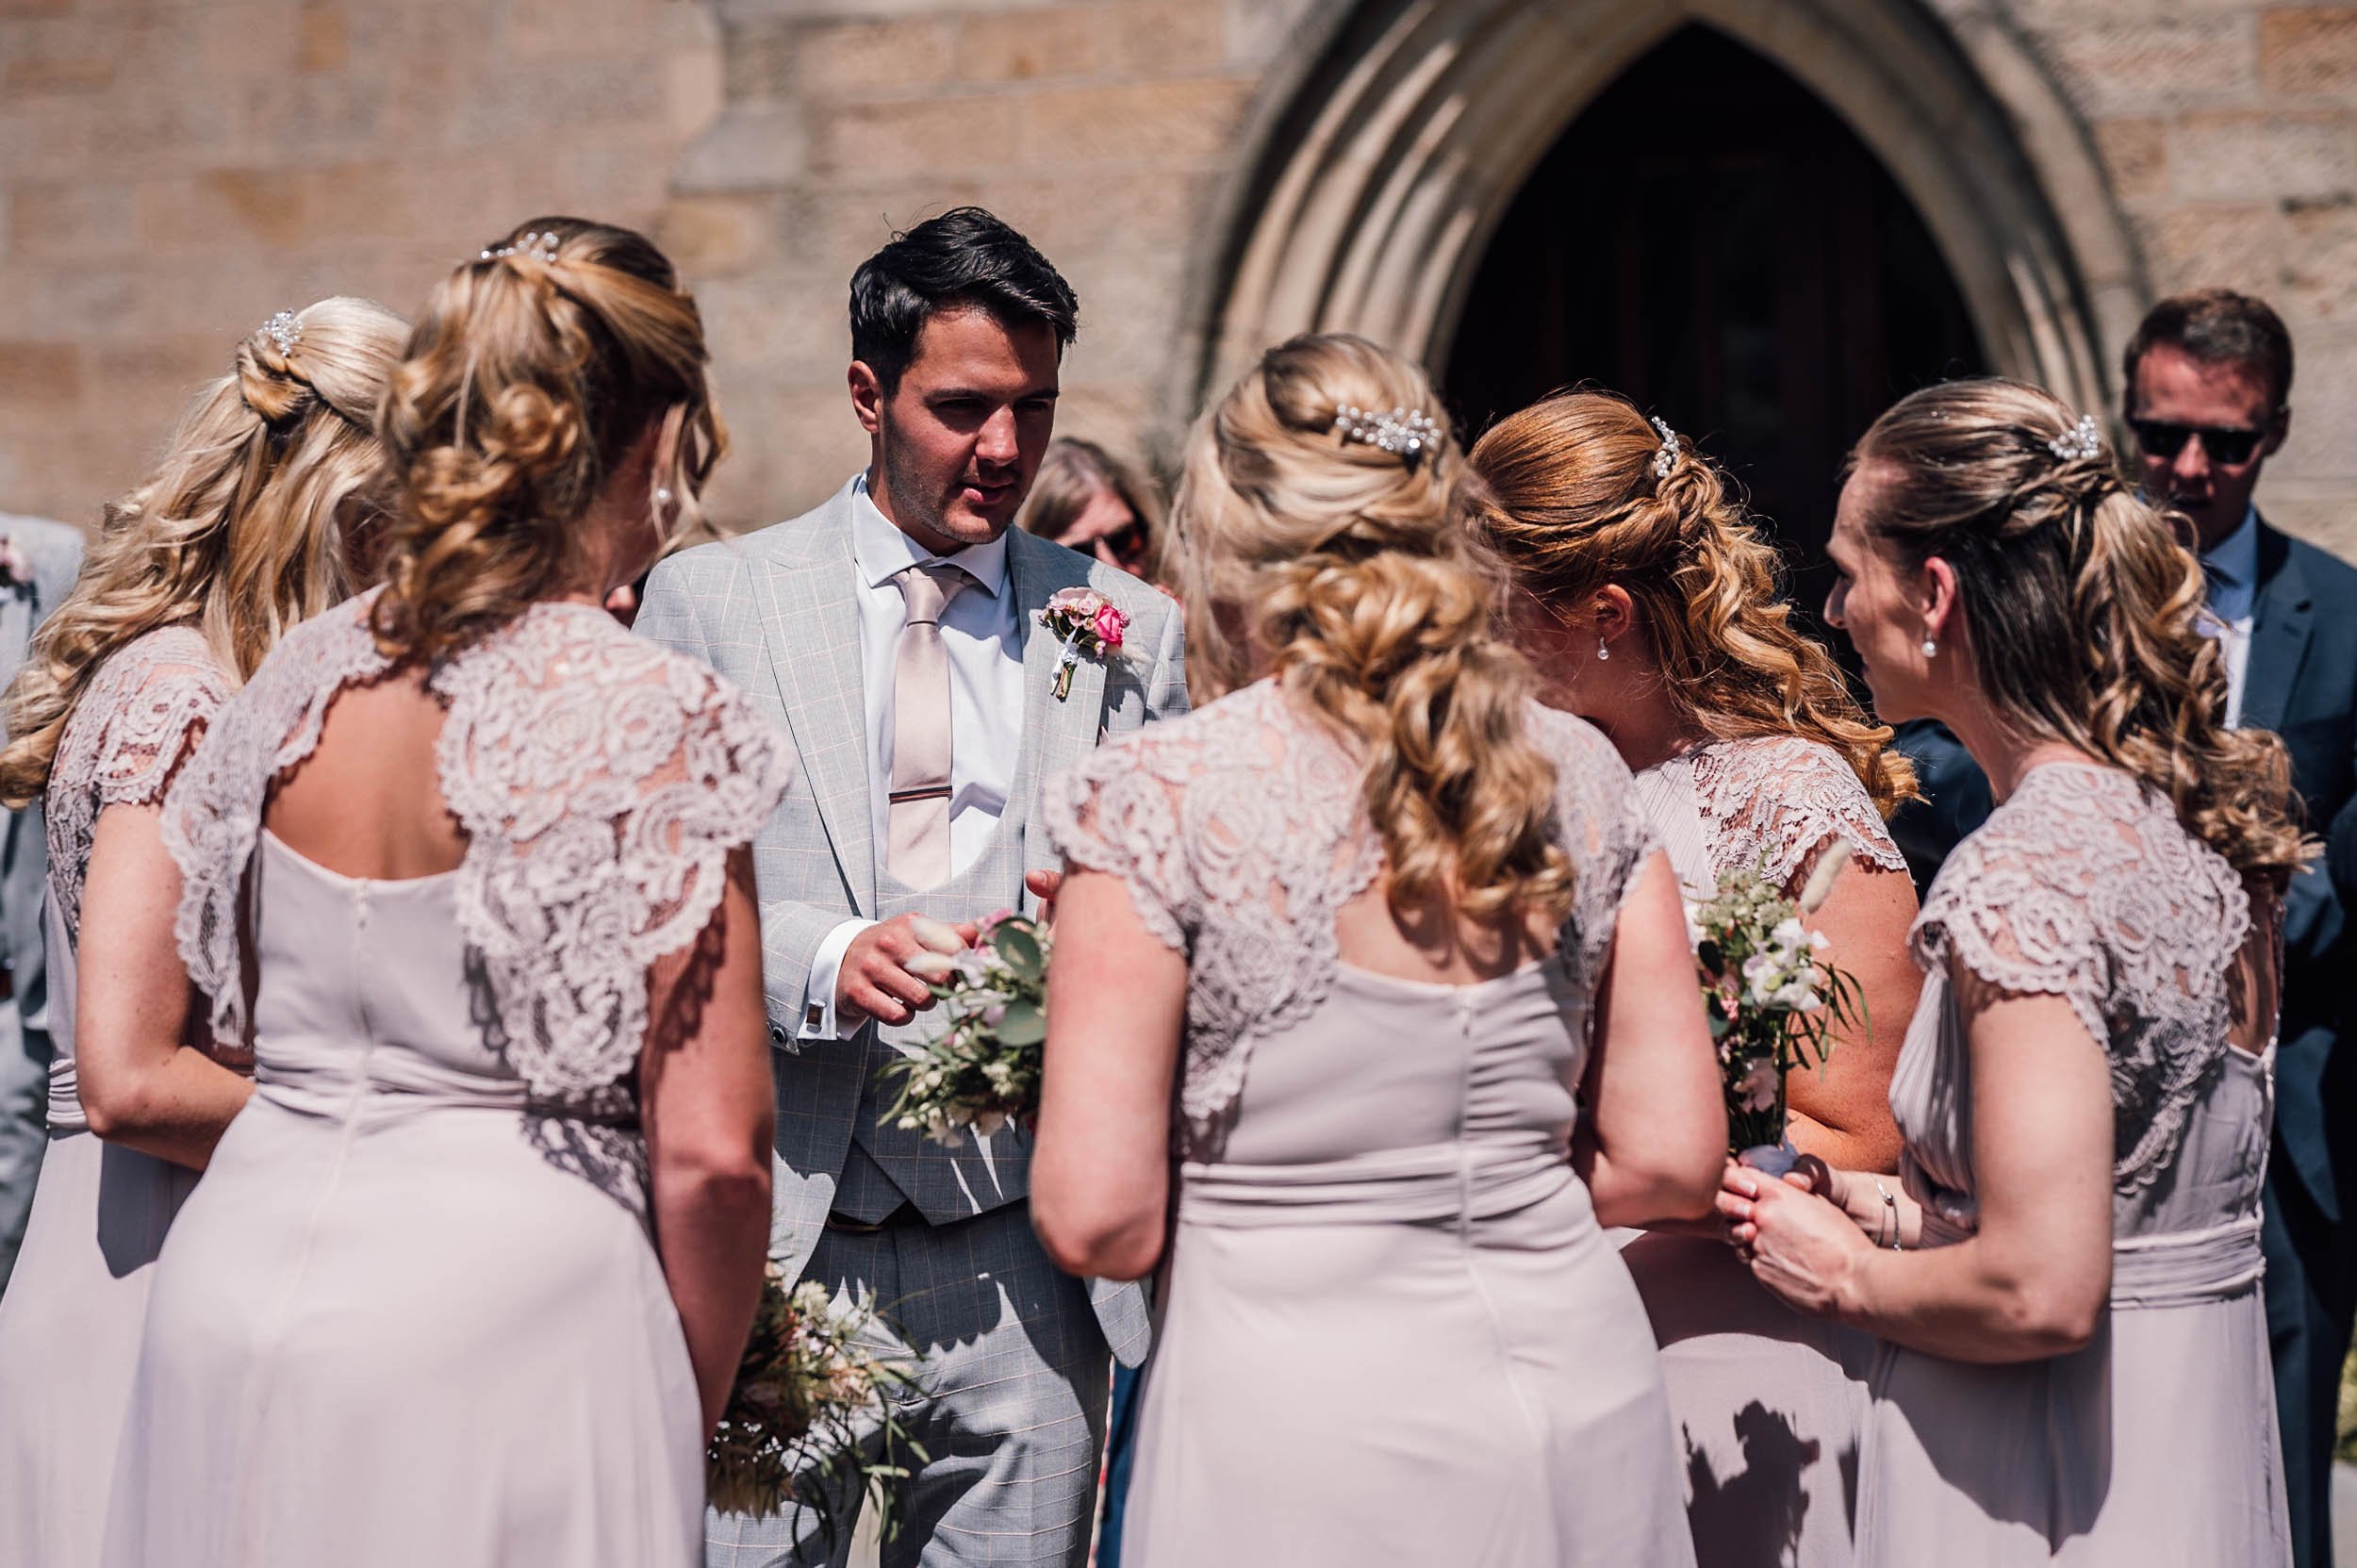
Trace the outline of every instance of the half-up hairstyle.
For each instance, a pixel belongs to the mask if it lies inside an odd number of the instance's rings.
[[[1556,839],[1554,767],[1525,731],[1534,679],[1494,625],[1495,584],[1450,515],[1462,455],[1444,429],[1429,433],[1412,454],[1343,437],[1336,425],[1342,408],[1440,411],[1440,402],[1422,371],[1360,338],[1300,336],[1270,351],[1194,429],[1174,506],[1174,549],[1185,609],[1192,681],[1200,698],[1214,697],[1262,674],[1274,674],[1367,762],[1365,806],[1388,855],[1387,897],[1396,910],[1442,900],[1478,921],[1532,912],[1558,921],[1570,909],[1573,867]]]
[[[2302,861],[2287,751],[2273,734],[2224,728],[2225,671],[2217,641],[2199,627],[2205,584],[2196,557],[2177,543],[2167,519],[2131,491],[2110,449],[2063,403],[2040,388],[1989,377],[1934,385],[1902,399],[1867,431],[1851,460],[1868,493],[1869,530],[1911,570],[1936,556],[1953,569],[1982,694],[2022,736],[2064,743],[2134,774],[2171,801],[2180,821],[2246,876],[2281,883]]]
[[[382,458],[373,431],[387,380],[401,352],[406,324],[382,306],[358,299],[330,298],[267,324],[239,344],[230,374],[203,388],[186,411],[162,460],[145,481],[104,509],[98,537],[73,589],[45,621],[6,698],[8,742],[0,754],[0,800],[19,806],[45,789],[57,746],[83,691],[109,655],[150,631],[185,622],[201,631],[222,668],[236,682],[249,676],[286,631],[354,592],[346,537],[366,524]]]
[[[451,273],[432,293],[391,384],[381,426],[391,488],[384,591],[373,608],[373,630],[391,656],[438,659],[513,619],[532,602],[583,584],[579,524],[637,440],[679,409],[679,438],[671,470],[652,480],[676,499],[667,525],[678,535],[700,526],[699,493],[725,440],[705,383],[706,347],[699,311],[666,256],[639,233],[578,218],[533,219]]]
[[[1667,690],[1701,730],[1717,739],[1797,735],[1829,745],[1844,757],[1885,817],[1917,793],[1910,764],[1887,746],[1891,731],[1869,722],[1827,651],[1792,626],[1776,551],[1755,532],[1720,473],[1688,443],[1665,437],[1630,401],[1607,390],[1559,392],[1504,419],[1474,444],[1460,510],[1468,528],[1501,559],[1515,586],[1551,615],[1561,619],[1600,587],[1618,584],[1638,606]]]

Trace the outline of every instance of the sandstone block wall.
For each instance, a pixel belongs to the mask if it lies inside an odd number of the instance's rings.
[[[0,507],[89,520],[100,500],[135,479],[191,387],[223,367],[231,339],[277,309],[339,290],[412,307],[440,271],[515,220],[546,210],[578,211],[650,227],[681,259],[705,305],[734,451],[712,497],[717,518],[739,527],[789,516],[839,484],[864,454],[843,396],[845,287],[850,268],[894,229],[962,201],[988,204],[1030,234],[1066,272],[1083,300],[1083,337],[1067,365],[1064,429],[1165,457],[1179,435],[1174,394],[1194,366],[1194,266],[1246,142],[1337,0],[0,0]],[[1995,17],[2024,39],[2083,121],[2155,289],[2224,282],[2273,298],[2299,339],[2295,436],[2262,494],[2272,515],[2357,555],[2357,6],[2233,0],[1927,0],[1948,17]]]

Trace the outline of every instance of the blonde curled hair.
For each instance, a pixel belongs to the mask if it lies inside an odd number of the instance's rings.
[[[1867,485],[1868,530],[1912,570],[1936,556],[1951,567],[1968,622],[1972,667],[1983,695],[2021,736],[2061,742],[2134,775],[2170,801],[2181,822],[2247,877],[2282,883],[2303,860],[2287,751],[2275,734],[2223,726],[2226,679],[2218,644],[2199,627],[2205,588],[2199,562],[2176,541],[2170,520],[2129,489],[2106,443],[2066,456],[2078,417],[2052,394],[2020,382],[1988,377],[1937,385],[1905,397],[1873,423],[1852,455],[1854,479]]]
[[[1462,454],[1443,431],[1411,459],[1336,434],[1341,407],[1441,409],[1422,371],[1360,338],[1300,336],[1270,351],[1195,428],[1173,508],[1174,547],[1185,610],[1192,683],[1205,699],[1270,673],[1366,759],[1365,809],[1388,853],[1387,897],[1395,910],[1442,899],[1476,921],[1533,913],[1558,921],[1570,909],[1574,871],[1557,838],[1554,767],[1525,731],[1534,680],[1519,653],[1497,634],[1493,580],[1450,516]]]
[[[407,328],[398,316],[369,301],[330,297],[298,313],[284,348],[267,325],[238,345],[231,373],[202,389],[186,411],[162,460],[145,481],[104,509],[100,534],[73,589],[45,621],[6,698],[8,742],[0,754],[0,800],[20,806],[45,789],[58,744],[88,684],[110,654],[152,630],[186,622],[202,632],[221,668],[239,682],[250,675],[288,629],[349,596],[354,588],[347,534],[365,522],[382,457],[373,430],[384,390]]]
[[[1685,442],[1672,449],[1633,403],[1609,391],[1583,389],[1555,394],[1499,421],[1474,444],[1460,508],[1466,526],[1502,560],[1516,586],[1557,618],[1601,587],[1617,584],[1637,602],[1669,695],[1712,738],[1797,735],[1828,745],[1840,753],[1886,817],[1917,793],[1912,767],[1888,743],[1892,732],[1867,719],[1828,652],[1791,624],[1776,553],[1754,529],[1716,469]],[[1666,450],[1667,472],[1655,469]]]
[[[534,219],[452,272],[432,293],[392,380],[381,426],[391,486],[385,589],[373,608],[373,631],[388,655],[437,659],[506,622],[534,602],[583,584],[581,522],[636,443],[672,416],[679,435],[669,471],[652,479],[674,495],[673,537],[701,525],[700,492],[726,440],[704,379],[708,356],[699,311],[665,254],[635,231],[574,218]]]

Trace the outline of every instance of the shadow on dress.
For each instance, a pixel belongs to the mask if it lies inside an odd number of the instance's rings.
[[[1737,1412],[1733,1424],[1745,1462],[1742,1471],[1723,1478],[1718,1477],[1707,1453],[1683,1431],[1690,1497],[1688,1510],[1698,1559],[1718,1568],[1781,1568],[1795,1561],[1809,1500],[1802,1475],[1822,1456],[1821,1442],[1799,1439],[1788,1417],[1755,1400]],[[1839,1459],[1846,1474],[1854,1470],[1854,1449],[1845,1449]]]

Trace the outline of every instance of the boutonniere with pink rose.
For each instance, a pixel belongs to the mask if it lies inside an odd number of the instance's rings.
[[[0,589],[30,584],[34,581],[34,568],[29,558],[9,536],[0,535]]]
[[[1101,660],[1121,651],[1129,617],[1099,591],[1085,587],[1067,587],[1054,592],[1038,617],[1040,624],[1060,640],[1061,648],[1053,695],[1059,701],[1067,700],[1074,673],[1083,656]]]

